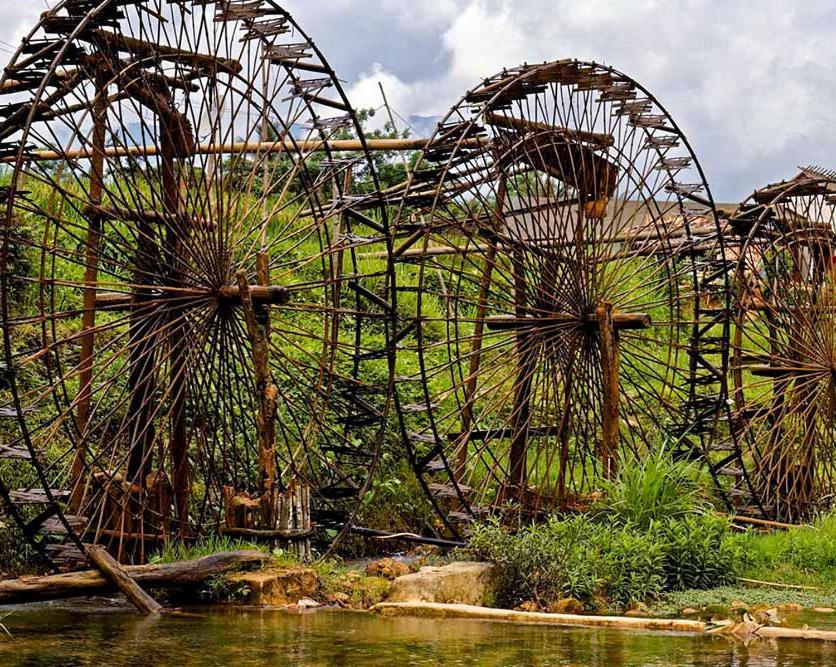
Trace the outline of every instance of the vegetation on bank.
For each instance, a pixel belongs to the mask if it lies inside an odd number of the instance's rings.
[[[672,462],[663,449],[644,461],[625,466],[619,477],[609,484],[597,511],[585,516],[554,517],[542,524],[522,526],[513,531],[495,522],[475,527],[469,546],[459,556],[495,562],[500,568],[502,605],[550,609],[566,598],[576,598],[588,611],[615,611],[646,605],[659,612],[676,614],[687,608],[744,600],[771,603],[797,603],[803,606],[833,606],[836,601],[836,515],[825,515],[813,525],[783,532],[735,531],[730,520],[712,507],[708,490],[694,467]],[[763,586],[753,589],[744,580],[812,587],[816,590]]]
[[[692,466],[672,462],[664,446],[643,461],[624,466],[618,478],[607,484],[600,506],[588,515],[568,517],[553,517],[544,523],[525,526],[513,532],[495,522],[475,527],[466,555],[471,558],[495,562],[501,571],[502,603],[513,607],[530,601],[542,608],[548,608],[564,598],[576,598],[590,611],[620,608],[659,599],[667,592],[690,589],[707,589],[733,583],[747,566],[748,558],[739,541],[731,531],[729,520],[714,512]]]

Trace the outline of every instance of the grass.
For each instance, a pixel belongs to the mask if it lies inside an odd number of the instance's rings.
[[[811,525],[787,531],[759,534],[750,531],[739,539],[742,548],[748,555],[751,562],[744,575],[748,578],[792,584],[809,585],[836,592],[836,513],[821,517]]]
[[[664,443],[640,461],[633,461],[622,467],[617,478],[613,481],[604,484],[603,488],[606,500],[600,511],[615,524],[621,526],[632,525],[641,529],[648,529],[656,522],[667,519],[679,519],[695,513],[710,511],[707,493],[698,482],[699,471],[694,464],[672,463],[670,444]]]
[[[670,593],[655,603],[652,608],[653,614],[664,615],[676,614],[689,607],[699,609],[709,606],[727,607],[734,600],[741,600],[749,604],[763,604],[771,606],[782,604],[798,604],[804,607],[836,607],[836,513],[822,517],[813,524],[786,531],[762,533],[751,530],[733,537],[740,563],[740,577],[756,581],[812,587],[816,590],[807,590],[748,584],[742,581],[730,586],[716,587],[709,590],[687,590]]]

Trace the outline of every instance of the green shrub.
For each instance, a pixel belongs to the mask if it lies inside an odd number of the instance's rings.
[[[746,555],[732,535],[728,519],[713,514],[687,516],[677,520],[668,520],[653,528],[654,540],[663,546],[664,556],[664,588],[668,591],[692,589],[706,589],[733,583],[747,560]]]
[[[552,519],[546,525],[525,527],[516,534],[511,534],[495,521],[475,526],[466,553],[471,558],[496,563],[500,570],[500,602],[513,607],[527,600],[533,600],[545,605],[563,597],[569,596],[585,599],[592,595],[598,583],[589,559],[585,557],[585,545],[581,536],[587,524],[582,520],[557,521]]]
[[[598,525],[596,533],[593,538],[593,554],[597,561],[596,567],[600,581],[598,591],[599,595],[620,607],[628,606],[632,603],[659,597],[664,589],[666,556],[665,545],[651,535],[639,532],[630,528],[613,530],[610,526]]]
[[[495,522],[475,527],[464,556],[496,563],[500,570],[500,604],[512,606],[531,600],[544,607],[562,598],[573,597],[581,600],[589,609],[599,607],[603,604],[619,608],[657,598],[667,591],[689,588],[707,588],[727,584],[734,580],[746,560],[739,543],[730,532],[727,520],[712,513],[654,522],[646,530],[634,524],[608,523],[584,517],[562,519],[553,518],[545,523],[523,527],[514,534]]]

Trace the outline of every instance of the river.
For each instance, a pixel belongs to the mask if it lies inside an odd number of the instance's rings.
[[[371,614],[334,611],[298,613],[256,609],[211,609],[144,619],[123,607],[103,602],[74,602],[24,606],[6,609],[2,624],[9,631],[0,638],[0,665],[64,666],[99,665],[161,666],[336,665],[391,666],[420,665],[591,665],[605,667],[660,665],[686,665],[764,667],[836,664],[836,645],[794,641],[739,643],[719,637],[700,637],[518,625],[480,621],[383,618]]]

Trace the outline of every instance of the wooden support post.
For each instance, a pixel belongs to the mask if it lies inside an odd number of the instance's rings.
[[[174,505],[181,538],[189,533],[188,509],[191,492],[191,475],[188,451],[189,446],[186,419],[188,377],[187,346],[178,343],[183,333],[183,309],[177,308],[171,311],[170,316],[173,321],[180,319],[180,323],[171,328],[170,346],[169,393],[171,402],[170,415],[171,427],[169,453],[171,459]],[[177,153],[176,147],[185,140],[174,135],[181,130],[178,124],[171,125],[166,117],[160,115],[161,153],[160,165],[164,213],[174,221],[168,225],[166,232],[165,247],[166,262],[170,272],[169,279],[173,287],[178,288],[184,285],[184,248],[191,230],[180,221],[181,197],[181,185],[176,165]]]
[[[95,344],[96,306],[96,291],[102,234],[102,220],[98,215],[91,215],[88,219],[85,266],[81,344],[79,364],[79,387],[77,401],[77,427],[81,435],[70,473],[71,495],[68,503],[71,512],[76,513],[83,502],[85,483],[83,476],[85,453],[83,449],[84,435],[89,425],[92,395],[93,360]],[[107,111],[107,80],[99,74],[96,81],[96,96],[93,107],[92,156],[90,162],[89,202],[92,207],[102,204],[104,189],[104,151],[106,147]]]
[[[77,403],[77,421],[79,430],[83,433],[87,427],[90,413],[92,378],[92,362],[94,347],[94,336],[92,332],[96,320],[95,299],[102,230],[101,218],[94,214],[89,217],[86,244],[85,288],[83,300],[82,330],[80,359],[79,388]],[[89,199],[91,206],[99,206],[102,202],[104,187],[104,153],[106,138],[107,108],[107,95],[106,82],[97,80],[97,95],[94,104],[94,123],[92,135],[92,155],[90,169]]]
[[[242,303],[242,308],[252,347],[252,355],[258,395],[257,433],[259,448],[258,464],[259,468],[259,493],[262,498],[262,528],[268,529],[273,527],[276,521],[275,504],[270,497],[276,493],[277,472],[275,457],[275,418],[277,407],[278,389],[272,380],[269,365],[269,351],[270,341],[264,330],[258,323],[245,272],[241,269],[236,275]]]
[[[141,614],[158,614],[163,611],[163,607],[138,585],[126,570],[101,546],[93,545],[86,549],[88,560],[108,579],[117,587],[136,608]]]
[[[124,520],[133,514],[141,514],[144,510],[143,494],[145,481],[152,473],[153,446],[156,440],[154,417],[157,390],[156,361],[158,337],[154,329],[154,323],[142,315],[142,306],[154,297],[147,288],[137,288],[133,296],[137,308],[130,313],[128,340],[129,347],[128,386],[129,403],[127,412],[128,452],[125,478],[129,485],[123,501],[122,513],[114,527],[124,533]],[[138,224],[135,263],[133,282],[140,285],[150,284],[155,264],[159,262],[156,233],[150,222],[145,221]],[[120,543],[120,559],[124,545]],[[140,543],[139,548],[144,550],[144,543]]]
[[[597,309],[597,313],[600,335],[602,389],[602,436],[601,465],[604,478],[611,479],[616,472],[620,424],[619,415],[620,380],[620,356],[619,335],[613,323],[613,307],[611,303],[601,302]]]
[[[514,398],[512,418],[514,431],[510,448],[509,461],[510,485],[516,489],[520,499],[524,497],[527,474],[527,461],[529,430],[531,417],[531,393],[537,355],[537,347],[535,341],[536,334],[529,330],[519,329],[516,334],[518,368],[514,388]],[[512,252],[512,261],[514,282],[515,316],[519,319],[527,318],[527,286],[524,257],[521,250],[517,248]]]
[[[456,447],[456,466],[454,472],[457,481],[461,481],[465,471],[469,447],[469,433],[472,423],[475,398],[481,361],[481,355],[487,309],[487,303],[494,272],[497,250],[496,240],[492,239],[486,252],[485,266],[480,285],[479,301],[477,307],[468,373],[465,389],[461,423],[461,440]],[[496,207],[494,213],[496,229],[501,229],[504,224],[503,214],[507,193],[506,179],[502,177],[498,188]]]

